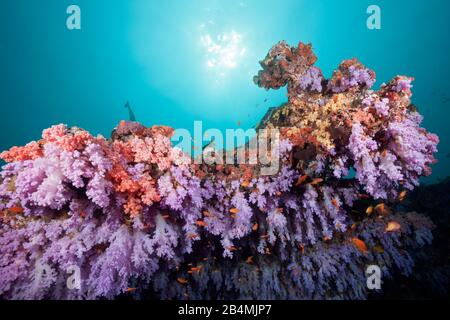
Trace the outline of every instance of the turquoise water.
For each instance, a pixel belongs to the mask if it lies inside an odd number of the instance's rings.
[[[285,90],[267,92],[253,85],[252,78],[259,68],[258,61],[264,57],[270,47],[281,39],[295,45],[299,41],[312,42],[319,59],[317,64],[328,77],[342,59],[356,57],[377,72],[378,85],[398,74],[415,76],[413,101],[425,117],[424,126],[441,137],[439,162],[434,168],[433,181],[450,175],[450,124],[450,86],[448,79],[450,72],[449,52],[450,46],[450,1],[362,0],[330,1],[276,1],[246,0],[227,1],[69,0],[1,0],[0,5],[0,122],[1,129],[0,150],[38,138],[42,129],[56,123],[67,123],[107,136],[119,120],[129,118],[125,103],[128,99],[138,120],[146,125],[163,124],[192,130],[194,120],[203,120],[203,128],[250,128],[263,116],[268,108],[284,101]],[[366,9],[371,3],[381,7],[382,30],[369,30],[366,26]],[[81,30],[66,29],[66,9],[71,3],[81,7]]]

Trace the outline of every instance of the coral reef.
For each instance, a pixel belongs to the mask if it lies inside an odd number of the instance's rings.
[[[413,254],[432,242],[433,222],[418,213],[394,212],[391,207],[405,199],[407,192],[419,186],[419,178],[430,174],[439,138],[420,127],[422,118],[411,105],[411,78],[399,76],[376,91],[371,89],[376,74],[355,59],[344,61],[328,80],[314,64],[317,60],[310,45],[300,43],[297,48],[280,41],[261,63],[262,69],[254,80],[260,87],[276,89],[288,85],[288,102],[272,111],[260,124],[260,128],[277,128],[281,133],[279,173],[269,176],[260,176],[255,165],[219,165],[193,164],[187,155],[171,145],[172,128],[157,126],[147,128],[138,123],[122,121],[108,139],[93,136],[81,129],[57,125],[43,131],[41,140],[0,153],[6,163],[0,175],[0,296],[9,299],[78,299],[115,298],[121,295],[129,295],[135,298],[186,299],[250,298],[269,299],[365,299],[368,295],[365,277],[365,267],[372,264],[380,266],[386,278],[397,272],[407,275],[412,273],[414,263]],[[73,265],[79,268],[80,283],[76,290],[66,285]]]

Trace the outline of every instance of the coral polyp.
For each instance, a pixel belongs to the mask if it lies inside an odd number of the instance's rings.
[[[412,78],[399,76],[374,91],[375,73],[355,59],[344,61],[328,80],[314,64],[317,59],[310,45],[301,43],[295,48],[280,41],[261,63],[262,69],[254,79],[258,86],[268,89],[288,88],[288,101],[265,117],[259,127],[280,131],[280,169],[276,175],[261,176],[253,165],[233,164],[219,165],[193,164],[190,157],[171,144],[172,128],[160,126],[146,127],[136,122],[121,121],[109,139],[93,136],[85,130],[57,125],[43,131],[42,139],[1,153],[0,157],[8,163],[2,169],[0,181],[0,296],[9,299],[113,299],[123,294],[164,299],[325,299],[331,298],[363,299],[368,296],[364,269],[369,265],[378,265],[387,277],[399,271],[408,276],[414,268],[412,253],[432,241],[433,222],[420,214],[395,212],[394,206],[419,184],[419,178],[430,174],[439,138],[420,127],[422,118],[411,103]],[[66,284],[75,266],[79,284],[75,288]]]

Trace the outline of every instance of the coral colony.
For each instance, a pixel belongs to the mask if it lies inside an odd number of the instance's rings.
[[[272,48],[261,64],[262,69],[253,81],[259,86],[270,90],[288,86],[288,102],[277,108],[261,122],[260,127],[280,131],[280,168],[275,175],[259,175],[258,165],[239,164],[194,164],[189,156],[171,145],[172,128],[159,126],[147,128],[136,122],[122,121],[109,139],[93,136],[80,128],[57,125],[43,131],[42,139],[1,153],[1,158],[8,163],[1,170],[0,199],[0,296],[7,299],[110,299],[121,297],[171,299],[363,299],[368,297],[365,271],[368,265],[379,265],[384,278],[399,273],[410,276],[414,265],[413,252],[432,242],[433,223],[418,213],[395,212],[394,206],[419,184],[419,178],[430,174],[439,138],[420,127],[422,117],[411,104],[411,78],[399,75],[376,91],[371,89],[376,74],[355,59],[343,61],[330,79],[325,79],[320,69],[314,66],[316,58],[310,46],[302,43],[293,48],[282,41]]]

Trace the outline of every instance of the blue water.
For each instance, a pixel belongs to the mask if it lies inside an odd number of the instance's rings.
[[[0,5],[0,139],[0,150],[38,138],[42,129],[56,123],[67,123],[107,136],[120,119],[128,119],[128,111],[122,106],[129,100],[137,119],[146,125],[163,124],[179,128],[193,129],[193,120],[203,120],[203,128],[220,128],[251,127],[263,116],[268,107],[284,102],[285,90],[267,92],[253,85],[252,78],[259,68],[258,62],[273,44],[283,39],[294,45],[299,41],[312,42],[319,58],[318,63],[327,77],[344,58],[356,57],[378,73],[378,85],[398,74],[415,76],[413,101],[425,117],[424,126],[441,137],[439,162],[434,168],[433,180],[450,175],[450,125],[450,85],[448,79],[450,72],[449,52],[450,46],[450,1],[439,0],[417,1],[406,0],[286,1],[238,0],[217,1],[81,0],[1,0]],[[382,30],[369,30],[366,26],[366,9],[371,4],[377,4],[382,10]],[[71,3],[81,7],[82,29],[69,31],[66,27],[66,9]],[[228,41],[233,34],[239,39],[235,43]],[[227,51],[217,53],[217,46]],[[205,45],[209,36],[213,42]]]

